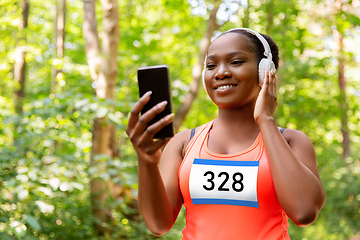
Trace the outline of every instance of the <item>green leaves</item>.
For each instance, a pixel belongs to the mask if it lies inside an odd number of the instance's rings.
[[[41,229],[41,227],[38,221],[35,217],[30,215],[26,215],[26,223],[28,224],[37,231],[40,231]]]
[[[85,42],[82,35],[83,1],[67,1],[65,50],[63,59],[55,59],[54,33],[55,1],[31,0],[29,28],[25,33],[27,37],[27,81],[23,115],[15,115],[13,94],[18,84],[14,80],[14,55],[18,37],[18,24],[21,14],[20,1],[2,0],[0,6],[0,156],[0,239],[101,239],[94,231],[89,189],[90,177],[113,181],[128,192],[110,199],[113,235],[108,238],[139,239],[154,239],[147,229],[136,208],[137,174],[136,154],[124,130],[127,123],[129,111],[138,97],[136,70],[141,66],[163,64],[169,65],[173,96],[173,108],[176,113],[189,89],[192,67],[198,61],[199,43],[206,30],[207,11],[212,7],[213,1],[150,1],[140,0],[119,2],[121,36],[119,45],[118,70],[114,101],[100,100],[94,97],[95,88],[91,81],[85,55]],[[232,13],[231,5],[240,7],[233,17],[222,16],[223,21],[229,18],[221,30],[242,26],[245,12],[249,10],[249,27],[264,32],[268,31],[280,47],[281,66],[278,72],[278,105],[276,119],[279,126],[302,130],[310,137],[315,147],[321,177],[327,193],[327,202],[316,223],[306,228],[289,227],[292,239],[348,239],[360,226],[359,166],[360,146],[359,82],[358,74],[360,54],[358,45],[360,19],[350,1],[342,1],[344,7],[334,15],[333,2],[313,1],[249,1],[249,9],[243,1],[225,1],[223,14]],[[342,151],[341,116],[339,108],[340,94],[337,80],[338,66],[332,33],[334,26],[344,34],[344,52],[347,86],[348,113],[352,156],[344,161],[340,156]],[[119,157],[111,158],[107,155],[96,155],[97,166],[89,166],[92,144],[92,128],[94,118],[105,118],[116,126],[117,149]],[[181,129],[193,128],[217,117],[217,108],[201,89]],[[51,67],[55,65],[61,67],[63,72],[54,93],[50,94]],[[177,224],[163,239],[180,239],[184,223],[183,211]],[[99,10],[99,37],[103,30]]]

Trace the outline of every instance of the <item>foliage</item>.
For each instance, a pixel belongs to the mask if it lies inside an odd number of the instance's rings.
[[[85,44],[82,35],[83,3],[79,0],[67,2],[65,53],[64,59],[54,59],[53,30],[53,21],[55,14],[55,1],[30,0],[29,28],[20,34],[17,27],[21,14],[20,1],[2,0],[0,6],[0,123],[0,239],[7,239],[180,239],[181,231],[185,224],[183,209],[176,224],[170,232],[161,237],[154,237],[147,229],[136,208],[137,174],[136,155],[124,132],[130,108],[138,97],[136,77],[136,68],[146,65],[165,64],[169,65],[172,84],[173,106],[176,113],[189,89],[192,67],[197,61],[200,40],[205,31],[211,1],[147,0],[119,1],[120,21],[119,70],[115,102],[95,99],[85,56]],[[266,32],[266,25],[272,17],[269,33],[280,46],[281,63],[279,71],[278,102],[276,117],[279,126],[302,130],[311,138],[316,151],[320,173],[327,195],[327,201],[317,221],[309,227],[301,228],[291,224],[289,229],[292,239],[348,239],[360,230],[360,197],[359,193],[360,153],[359,69],[360,55],[359,49],[353,48],[360,39],[359,17],[351,1],[343,1],[343,9],[335,14],[331,1],[273,1],[275,8],[270,16],[270,0],[234,1],[224,0],[217,18],[224,24],[221,30],[242,26],[245,9],[249,6],[250,17],[249,21],[250,27],[262,32]],[[110,226],[112,230],[107,236],[98,236],[93,227],[94,219],[91,208],[89,180],[93,177],[108,180],[123,187],[126,194],[109,199],[112,219]],[[340,94],[337,79],[338,66],[332,33],[335,25],[344,35],[347,88],[348,117],[351,143],[351,157],[342,160],[341,114],[339,110]],[[99,167],[89,167],[94,116],[107,116],[115,124],[120,153],[120,157],[111,159],[97,155],[98,164],[107,166],[105,172]],[[21,34],[26,36],[27,56],[27,75],[26,94],[23,115],[17,115],[14,110],[13,93],[18,86],[13,77],[14,53]],[[181,129],[193,128],[216,117],[217,109],[201,89]],[[50,82],[52,65],[62,69],[54,95],[50,93]],[[101,10],[97,4],[99,28],[101,37]]]

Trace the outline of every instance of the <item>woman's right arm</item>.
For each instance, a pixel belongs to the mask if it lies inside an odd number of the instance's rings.
[[[160,103],[148,111],[144,115],[139,116],[141,110],[150,99],[151,91],[139,99],[132,109],[126,131],[136,151],[138,158],[138,203],[140,212],[144,219],[150,231],[156,235],[162,235],[169,231],[174,223],[181,208],[182,201],[177,178],[177,172],[182,160],[181,152],[183,147],[183,141],[185,134],[177,134],[167,145],[163,154],[161,149],[169,139],[163,139],[153,140],[154,134],[173,121],[173,115],[169,115],[160,120],[147,128],[147,123],[151,121],[157,114],[164,110],[166,103]]]

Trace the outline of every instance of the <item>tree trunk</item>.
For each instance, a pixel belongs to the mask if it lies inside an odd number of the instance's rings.
[[[119,21],[118,4],[116,0],[99,0],[102,6],[103,14],[103,22],[104,34],[102,38],[102,53],[104,57],[103,59],[102,70],[101,72],[106,83],[106,99],[114,99],[115,87],[116,80],[117,74],[117,58],[118,54],[119,34]]]
[[[56,5],[56,14],[55,18],[54,35],[55,57],[55,58],[60,59],[62,59],[64,55],[64,50],[65,30],[66,8],[66,0],[57,0]],[[55,88],[57,80],[57,75],[63,71],[56,66],[53,66],[52,73],[52,79],[51,81],[50,92],[53,93],[55,92]]]
[[[213,10],[211,10],[209,19],[207,25],[207,30],[200,43],[200,51],[198,63],[193,67],[192,74],[193,79],[190,85],[190,90],[187,94],[184,101],[179,109],[178,109],[174,119],[174,126],[175,132],[177,132],[189,111],[191,106],[195,99],[198,92],[199,88],[202,78],[202,71],[208,47],[209,47],[214,31],[218,29],[219,25],[217,24],[216,15],[220,5],[221,1],[215,1]]]
[[[344,58],[342,52],[344,47],[343,44],[343,40],[342,35],[339,31],[335,29],[333,32],[334,38],[337,46],[338,62],[338,80],[340,91],[340,101],[341,123],[341,130],[343,137],[343,155],[342,153],[343,158],[350,156],[350,140],[348,126],[347,128],[348,122],[348,118],[347,113],[348,107],[346,97],[346,83],[344,65]]]
[[[97,84],[98,73],[101,69],[100,45],[98,36],[96,16],[95,9],[95,0],[88,0],[84,2],[84,12],[83,31],[83,35],[86,42],[85,48],[86,56],[90,74],[93,81]],[[101,88],[97,85],[96,91],[97,95],[100,95],[99,90]]]
[[[118,5],[116,0],[100,0],[103,11],[103,22],[104,32],[102,40],[102,52],[100,52],[100,47],[98,35],[95,8],[95,0],[84,1],[84,13],[83,34],[86,41],[86,52],[87,60],[91,77],[96,85],[96,94],[97,98],[114,100],[114,90],[117,73],[117,60],[119,36],[119,28]],[[96,118],[94,122],[91,158],[91,166],[96,166],[99,173],[106,172],[106,166],[98,161],[97,156],[101,155],[111,157],[115,154],[119,154],[112,147],[116,148],[115,140],[114,133],[114,127],[109,122],[106,116],[102,118]],[[91,196],[93,208],[93,214],[99,221],[94,225],[101,235],[110,230],[104,224],[108,223],[111,218],[111,213],[106,208],[106,202],[108,198],[107,188],[110,184],[106,180],[99,178],[91,178]]]
[[[85,48],[88,66],[92,80],[97,84],[98,80],[98,73],[101,69],[100,46],[98,36],[95,6],[95,0],[90,0],[88,1],[84,1],[84,10],[83,33],[84,38],[86,42]],[[105,232],[106,228],[102,226],[102,222],[106,222],[106,215],[101,207],[106,198],[105,191],[106,187],[104,182],[98,179],[94,179],[91,175],[90,177],[91,200],[92,206],[92,213],[97,221],[94,224],[95,228],[101,233]],[[100,165],[96,165],[94,156],[102,151],[106,154],[107,152],[102,145],[107,143],[106,133],[108,132],[100,127],[102,126],[100,119],[94,119],[93,134],[90,166],[96,166],[97,171],[100,172]],[[96,95],[99,96],[99,88],[96,88]]]
[[[18,84],[17,88],[15,91],[15,110],[17,114],[21,114],[23,111],[23,100],[25,96],[26,69],[26,62],[25,58],[26,52],[26,39],[25,35],[24,30],[28,26],[29,6],[29,0],[24,0],[21,2],[22,14],[22,19],[19,25],[19,31],[21,35],[19,39],[19,43],[15,55],[14,78],[14,79]]]
[[[348,118],[347,114],[348,106],[346,96],[346,84],[344,64],[344,58],[343,49],[344,49],[342,33],[338,29],[334,29],[333,34],[336,45],[338,64],[338,80],[340,91],[340,107],[339,105],[341,116],[341,130],[343,137],[343,143],[342,141],[343,149],[343,153],[342,155],[344,159],[350,155],[350,141],[348,125]],[[342,6],[342,0],[335,0],[335,14],[339,14]]]

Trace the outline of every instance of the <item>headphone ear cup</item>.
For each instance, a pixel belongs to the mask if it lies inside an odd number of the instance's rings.
[[[264,58],[260,61],[258,68],[259,74],[259,84],[262,86],[264,82],[265,72],[271,70],[276,70],[275,65],[272,60],[271,60]]]

